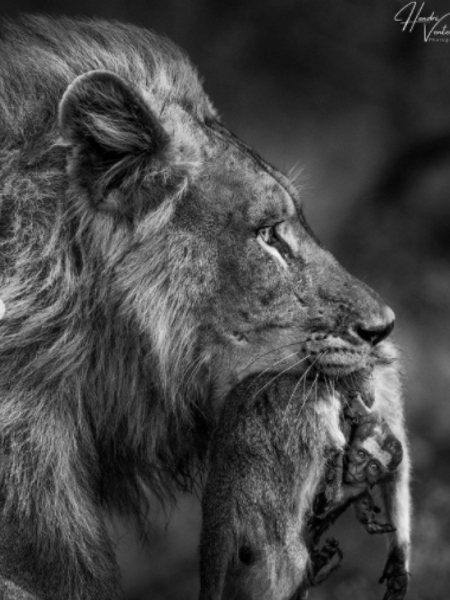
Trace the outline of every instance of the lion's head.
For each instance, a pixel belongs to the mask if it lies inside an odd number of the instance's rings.
[[[222,398],[226,390],[250,373],[263,370],[303,372],[313,367],[326,374],[344,374],[364,367],[374,346],[392,330],[394,315],[371,289],[349,275],[317,241],[303,218],[301,196],[286,176],[272,167],[232,134],[217,117],[207,100],[158,95],[108,71],[93,71],[76,79],[66,91],[60,106],[60,130],[68,150],[70,195],[73,203],[81,203],[106,251],[101,260],[111,262],[111,296],[124,299],[121,308],[134,316],[149,339],[169,387],[183,377],[194,376],[185,370],[197,361],[208,369],[215,394]]]
[[[7,25],[2,43],[2,129],[5,133],[1,183],[3,295],[7,314],[1,322],[0,357],[12,388],[64,395],[73,412],[84,406],[97,435],[110,439],[119,429],[136,449],[136,440],[151,422],[150,454],[154,454],[167,434],[167,422],[173,417],[176,425],[190,403],[203,406],[212,398],[220,400],[235,383],[252,373],[266,370],[304,373],[313,369],[326,374],[344,374],[365,367],[374,346],[392,330],[394,315],[371,289],[349,275],[317,241],[303,218],[301,195],[284,174],[269,165],[224,126],[199,84],[195,71],[179,50],[150,33],[130,27],[85,21],[57,23],[32,17],[21,30]]]

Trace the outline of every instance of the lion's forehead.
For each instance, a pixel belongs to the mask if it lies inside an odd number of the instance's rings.
[[[258,175],[254,185],[254,189],[257,194],[258,203],[250,203],[248,210],[248,216],[251,222],[261,219],[269,225],[275,224],[279,221],[290,220],[295,214],[295,208],[293,200],[281,184],[276,180],[272,174],[262,171]]]
[[[227,203],[241,212],[244,218],[256,226],[265,224],[270,225],[292,218],[297,212],[292,194],[292,189],[288,191],[289,183],[284,176],[262,160],[256,153],[225,130],[219,132],[206,126],[183,107],[174,104],[170,109],[164,125],[170,130],[179,161],[195,163],[196,171],[194,182],[200,187],[209,187],[216,186],[220,189],[222,202]]]
[[[231,144],[223,158],[223,166],[232,178],[237,178],[245,190],[251,192],[243,200],[246,207],[246,218],[255,225],[273,225],[280,221],[288,220],[296,214],[296,210],[293,199],[281,182],[276,170],[270,167],[257,156]]]

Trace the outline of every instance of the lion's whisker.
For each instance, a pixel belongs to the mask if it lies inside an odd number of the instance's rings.
[[[273,363],[265,369],[263,371],[259,372],[255,375],[255,380],[267,373],[271,371],[275,365],[279,364],[279,363],[289,359],[298,354],[297,352],[294,352],[284,357]]]
[[[288,347],[293,346],[300,345],[299,342],[293,342],[291,343],[278,346],[277,346],[264,353],[259,355],[253,360],[242,368],[238,370],[238,374],[239,374],[243,371],[245,371],[255,363],[259,361],[260,359],[265,357],[273,353]]]
[[[311,364],[302,375],[298,383],[299,383],[299,385],[302,380],[304,384],[304,395],[305,397],[301,407],[301,411],[302,410],[304,406],[310,392],[309,391],[307,396],[305,386],[306,385],[307,375],[309,372],[314,366],[317,361],[325,355],[327,351],[325,349],[325,351],[317,355],[317,356]],[[312,385],[313,387],[315,383],[316,383],[318,379],[318,375],[316,374],[314,381]]]
[[[327,351],[325,351],[319,354],[307,369],[296,384],[289,400],[286,407],[282,422],[284,423],[290,403],[293,398],[295,393],[302,381],[303,381],[304,385],[304,396],[303,401],[300,408],[299,413],[301,413],[313,389],[316,389],[316,397],[317,399],[317,387],[318,375],[317,373],[310,387],[309,391],[306,394],[305,384],[306,386],[306,378],[308,373],[313,367],[316,362],[325,355]],[[288,442],[289,442],[290,437],[289,435]]]
[[[312,355],[308,355],[291,365],[282,371],[278,373],[268,382],[257,392],[253,395],[252,399],[256,398],[256,397],[276,380],[284,374],[290,370],[291,370],[309,358]]]

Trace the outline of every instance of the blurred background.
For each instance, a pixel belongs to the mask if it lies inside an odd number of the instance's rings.
[[[227,0],[76,0],[0,0],[0,11],[6,15],[21,11],[94,16],[123,20],[151,28],[171,38],[188,52],[205,80],[205,86],[229,127],[284,172],[296,168],[304,191],[306,215],[317,234],[345,267],[377,290],[397,313],[396,338],[404,350],[407,396],[406,410],[413,459],[414,545],[410,600],[447,600],[450,593],[450,105],[450,36],[440,35],[425,41],[423,24],[406,31],[393,18],[405,3],[389,0]],[[178,509],[166,514],[155,504],[150,546],[140,549],[122,523],[115,528],[119,555],[130,600],[192,600],[198,595],[197,548],[200,518],[197,498],[181,498]],[[349,514],[335,531],[345,554],[343,566],[330,580],[310,593],[312,600],[382,599],[384,589],[376,583],[384,565],[383,541],[368,536]],[[450,7],[447,1],[425,0],[421,16],[443,16]],[[450,27],[450,16],[437,28]]]

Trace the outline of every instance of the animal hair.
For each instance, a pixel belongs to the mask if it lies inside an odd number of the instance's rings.
[[[309,383],[303,388],[295,376],[285,375],[279,378],[269,374],[244,381],[234,389],[223,408],[212,442],[209,474],[203,498],[203,522],[200,547],[200,600],[219,600],[223,597],[270,600],[274,599],[287,600],[301,589],[307,589],[310,564],[310,554],[308,524],[315,498],[329,462],[336,452],[344,451],[345,439],[339,425],[340,401],[324,384]],[[242,558],[242,549],[246,550],[249,559]]]
[[[166,499],[192,484],[192,474],[203,452],[202,429],[208,408],[201,405],[207,395],[209,360],[197,346],[197,332],[180,294],[166,292],[169,270],[163,273],[158,265],[176,262],[166,242],[166,225],[173,209],[170,200],[154,211],[152,221],[135,234],[152,236],[154,255],[160,258],[144,272],[121,273],[131,291],[127,298],[117,288],[117,271],[130,245],[109,214],[95,215],[67,190],[66,149],[58,129],[57,114],[63,92],[77,76],[94,69],[108,70],[125,79],[150,98],[156,109],[169,99],[196,106],[199,112],[212,113],[193,68],[181,52],[168,41],[133,26],[98,21],[23,17],[17,23],[3,22],[0,41],[0,132],[0,295],[6,307],[6,318],[0,321],[0,480],[2,520],[1,556],[7,557],[17,536],[23,541],[15,556],[0,561],[2,574],[20,581],[26,572],[40,573],[34,584],[59,598],[117,598],[119,585],[110,572],[114,560],[98,510],[99,506],[140,517],[145,513],[146,485]],[[175,200],[193,169],[172,156],[171,167],[159,176]],[[153,340],[142,334],[142,322],[155,324]],[[139,295],[144,277],[153,304]],[[161,194],[160,187],[148,185],[148,193]],[[58,589],[58,578],[67,583],[63,593]],[[180,276],[172,269],[174,287]]]
[[[17,23],[4,22],[1,43],[0,83],[2,144],[0,168],[0,209],[1,227],[0,248],[1,296],[8,308],[8,320],[1,325],[0,356],[9,357],[0,362],[3,382],[7,381],[11,403],[3,397],[1,405],[3,432],[15,427],[17,418],[28,418],[22,411],[22,404],[13,390],[34,389],[47,399],[34,413],[36,420],[50,412],[54,404],[72,413],[75,420],[95,423],[96,433],[107,442],[119,429],[127,446],[131,445],[143,461],[148,452],[147,444],[157,445],[165,432],[146,433],[148,423],[158,421],[153,412],[166,413],[167,403],[152,405],[141,398],[156,388],[162,388],[164,397],[172,406],[174,425],[184,414],[185,404],[178,405],[183,368],[188,368],[182,357],[195,355],[195,340],[188,341],[192,332],[175,297],[162,297],[154,313],[164,312],[167,320],[176,326],[177,344],[169,347],[172,335],[159,335],[164,341],[158,354],[163,380],[159,381],[142,366],[155,363],[155,348],[142,338],[139,325],[120,300],[110,299],[112,272],[127,249],[111,221],[106,219],[98,227],[89,214],[73,206],[66,193],[65,156],[60,147],[56,115],[63,92],[78,75],[93,69],[106,69],[124,77],[159,100],[171,93],[180,101],[208,105],[194,70],[183,54],[167,40],[133,26],[97,21],[24,17]],[[108,227],[112,238],[108,264],[96,264],[105,236],[98,236],[97,228]],[[158,234],[169,210],[165,207],[154,219],[154,253],[161,253]],[[153,285],[156,291],[164,282],[162,276],[154,278]],[[181,377],[174,377],[173,365]],[[105,340],[112,345],[105,351]],[[155,303],[161,294],[154,293]],[[201,371],[201,358],[196,358]],[[116,431],[108,433],[112,425]]]
[[[62,95],[76,77],[92,70],[103,70],[116,73],[157,101],[161,110],[164,103],[175,99],[179,102],[194,106],[202,114],[211,112],[211,105],[203,91],[196,71],[186,56],[167,39],[148,31],[131,25],[94,19],[72,19],[65,17],[52,18],[39,16],[23,16],[13,21],[4,20],[2,27],[2,60],[0,65],[1,129],[6,141],[25,143],[28,151],[46,149],[58,134],[55,117]]]
[[[200,546],[200,600],[219,600],[224,597],[269,600],[302,597],[310,585],[321,582],[338,563],[331,562],[335,556],[343,557],[336,544],[328,542],[320,552],[316,547],[324,531],[354,502],[357,516],[371,533],[389,533],[391,537],[386,570],[388,591],[386,598],[403,598],[407,588],[408,576],[409,531],[403,527],[409,518],[409,494],[403,480],[409,470],[398,375],[398,368],[393,359],[395,351],[389,344],[382,344],[382,349],[374,353],[378,360],[373,369],[344,378],[319,383],[316,379],[303,387],[293,375],[271,376],[256,376],[245,381],[232,391],[221,413],[212,441],[209,474],[203,498],[203,523]],[[350,423],[342,416],[352,393],[364,394],[367,404],[373,404],[373,411],[365,408],[366,421],[352,428],[360,438],[380,439],[389,455],[389,471],[376,482],[383,486],[385,476],[389,487],[383,489],[390,522],[383,525],[373,519],[373,503],[367,481],[344,483],[344,455],[352,441]],[[385,410],[386,398],[380,399],[376,380],[385,369],[392,369],[389,410]],[[395,421],[395,431],[403,428],[402,447],[390,430]],[[318,556],[322,559],[331,549],[327,560],[332,566],[314,564]],[[397,472],[401,458],[399,451],[405,455],[404,473]],[[384,413],[388,413],[389,425],[384,419]],[[390,596],[396,589],[399,596]]]

